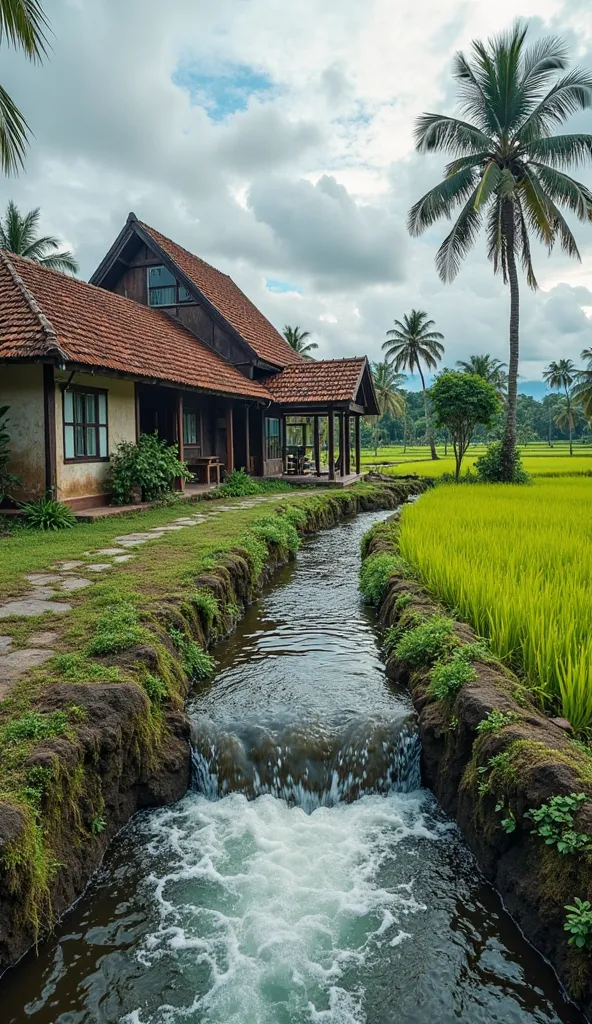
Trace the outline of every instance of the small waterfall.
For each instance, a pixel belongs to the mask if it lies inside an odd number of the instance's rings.
[[[313,720],[281,725],[248,725],[220,727],[205,718],[195,723],[192,732],[193,758],[193,788],[212,800],[218,800],[232,792],[241,792],[250,800],[267,793],[284,801],[290,806],[299,806],[309,813],[320,807],[331,807],[341,803],[350,803],[366,795],[413,791],[420,787],[420,742],[416,724],[411,716],[395,718],[385,717],[351,720],[334,727]]]

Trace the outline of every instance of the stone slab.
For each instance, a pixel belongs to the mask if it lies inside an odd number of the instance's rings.
[[[71,560],[69,561],[65,561],[57,564],[56,567],[59,572],[68,572],[76,569],[85,564],[82,560]]]
[[[119,563],[117,564],[125,563],[134,558],[133,554],[123,554],[117,556],[113,558],[114,563]]]
[[[50,646],[58,640],[59,634],[54,631],[42,631],[29,637],[28,642],[31,646],[37,648]]]
[[[24,617],[33,617],[41,615],[47,612],[51,612],[55,614],[62,614],[71,610],[71,605],[67,603],[41,599],[31,597],[23,599],[11,601],[0,606],[0,619],[5,619],[13,616]]]
[[[19,650],[6,654],[0,655],[0,697],[4,696],[12,684],[28,671],[42,664],[51,658],[53,654],[52,650],[37,648]]]
[[[61,581],[61,590],[67,592],[74,592],[85,589],[91,585],[91,581],[85,578],[79,577],[67,577]]]
[[[36,587],[29,592],[28,597],[37,600],[53,600],[56,595],[55,592],[55,588],[51,586],[44,587]]]
[[[36,574],[30,574],[25,576],[28,582],[36,586],[44,586],[55,583],[60,581],[61,577],[55,573],[40,573]]]
[[[141,542],[152,539],[153,534],[149,532],[136,532],[114,538],[115,544],[120,545],[124,543],[137,542]]]
[[[4,651],[8,649],[11,645],[13,641],[13,637],[6,635],[0,635],[0,651]]]
[[[85,571],[95,573],[99,573],[108,570],[113,567],[111,563],[97,563],[93,564],[87,565]]]
[[[113,556],[118,555],[123,553],[122,549],[118,547],[108,547],[100,549],[95,553],[104,556]]]

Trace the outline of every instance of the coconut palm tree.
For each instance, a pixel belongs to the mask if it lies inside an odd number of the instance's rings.
[[[382,347],[386,354],[386,362],[392,362],[395,371],[399,372],[406,369],[413,373],[417,370],[420,376],[423,392],[427,439],[430,446],[432,460],[438,459],[429,413],[428,400],[425,379],[422,367],[422,361],[427,370],[435,369],[444,352],[444,347],[440,342],[444,336],[439,332],[432,330],[435,325],[434,320],[429,320],[425,312],[412,309],[409,315],[405,314],[402,321],[396,320],[394,329],[387,331],[387,338]]]
[[[372,364],[372,374],[373,382],[381,417],[388,413],[394,418],[404,415],[406,405],[404,395],[399,390],[406,379],[405,375],[397,372],[391,363],[385,361]]]
[[[464,373],[471,373],[479,376],[495,387],[498,392],[503,394],[507,385],[508,377],[506,370],[507,364],[496,358],[492,358],[488,353],[481,355],[471,355],[468,361],[458,360],[456,364]]]
[[[45,34],[48,24],[38,0],[0,0],[0,40],[6,40],[10,46],[23,50],[27,58],[34,62],[41,62],[46,52],[46,38]],[[23,166],[29,131],[29,127],[25,119],[5,89],[0,86],[0,164],[5,175],[15,174]]]
[[[584,349],[581,353],[581,358],[588,363],[587,367],[579,372],[577,382],[572,390],[572,396],[574,401],[581,405],[584,413],[589,422],[592,422],[592,348],[588,349]]]
[[[592,71],[575,68],[563,74],[569,62],[565,44],[559,38],[543,38],[528,48],[525,43],[526,27],[519,21],[511,30],[485,43],[474,40],[470,57],[458,52],[452,70],[458,84],[462,115],[467,120],[431,113],[421,115],[415,128],[416,147],[419,152],[447,151],[453,158],[446,168],[444,180],[416,203],[409,212],[408,225],[411,235],[419,235],[442,217],[449,219],[457,208],[461,208],[455,223],[436,255],[437,269],[443,281],[452,281],[475,242],[484,219],[487,227],[487,254],[510,288],[510,346],[508,390],[501,470],[502,479],[512,480],[515,462],[516,414],[519,349],[519,286],[517,260],[521,261],[529,286],[537,287],[531,256],[531,236],[542,242],[550,252],[557,241],[567,255],[580,259],[576,241],[559,207],[565,207],[585,223],[592,215],[592,191],[562,171],[586,162],[592,156],[592,134],[552,134],[570,115],[592,106]]]
[[[570,455],[573,455],[572,433],[573,429],[572,396],[571,389],[578,378],[579,372],[571,359],[561,359],[557,361],[552,361],[543,373],[543,378],[549,387],[555,390],[564,389],[565,399],[563,406],[563,410],[558,413],[563,420],[569,432]],[[555,423],[560,425],[556,416]]]
[[[307,359],[314,359],[311,355],[311,351],[317,349],[318,345],[313,342],[306,342],[306,339],[310,337],[310,332],[301,330],[298,326],[292,327],[289,325],[285,325],[283,332],[284,337],[292,349]]]
[[[4,218],[0,220],[0,248],[35,261],[48,268],[60,271],[67,271],[74,274],[78,271],[78,264],[72,252],[68,251],[55,252],[59,247],[59,241],[54,235],[42,236],[38,235],[40,211],[37,207],[23,215],[11,199],[8,203]]]

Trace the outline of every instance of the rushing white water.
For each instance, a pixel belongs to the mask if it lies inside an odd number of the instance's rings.
[[[147,936],[138,954],[148,971],[191,973],[191,983],[184,998],[182,979],[175,990],[175,1004],[136,1010],[125,1019],[131,1024],[171,1024],[183,1021],[205,1021],[226,1024],[292,1024],[305,1021],[338,1024],[359,1024],[366,1020],[363,972],[379,954],[384,964],[396,960],[399,945],[410,940],[407,921],[427,908],[414,894],[413,862],[392,884],[400,844],[434,843],[449,831],[449,826],[427,823],[423,810],[430,802],[424,793],[369,797],[310,814],[267,795],[251,801],[236,793],[214,803],[197,794],[189,795],[178,808],[159,812],[143,822],[141,836],[154,869],[146,883],[150,899],[159,906],[159,926]]]

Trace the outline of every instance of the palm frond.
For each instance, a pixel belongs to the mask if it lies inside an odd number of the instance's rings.
[[[47,51],[47,44],[46,31],[48,27],[48,22],[44,14],[39,0],[2,0],[0,7],[0,43],[5,40],[15,48],[21,48],[31,60],[40,60]]]
[[[440,247],[436,256],[436,265],[440,278],[444,281],[452,281],[459,271],[462,258],[467,255],[474,243],[482,221],[481,212],[475,209],[475,204],[477,189],[475,189],[462,210],[453,228]]]
[[[554,72],[565,69],[568,65],[569,55],[566,44],[560,37],[550,36],[542,39],[529,46],[525,52],[522,68],[522,83],[524,87],[538,89],[543,88],[550,79]]]
[[[468,122],[438,114],[424,113],[418,118],[414,132],[416,148],[419,152],[447,151],[458,156],[463,156],[493,149],[493,142],[487,134]]]
[[[583,184],[554,168],[548,167],[544,164],[536,161],[531,161],[530,166],[534,166],[538,177],[547,195],[554,201],[566,206],[575,213],[582,222],[592,219],[592,192]]]
[[[538,284],[533,267],[529,235],[522,205],[519,197],[515,204],[515,234],[522,265],[527,278],[527,284],[533,290],[538,290]]]
[[[478,68],[473,68],[463,53],[458,51],[453,61],[453,75],[459,83],[459,96],[462,113],[476,122],[476,126],[488,134],[501,134],[501,128],[486,92],[487,83],[479,73]]]
[[[475,209],[478,210],[481,206],[486,204],[492,193],[496,191],[500,184],[501,171],[496,161],[492,159],[486,167],[481,178],[481,181],[477,189],[475,200]]]
[[[45,267],[62,272],[68,272],[75,275],[79,270],[78,263],[71,251],[61,251],[63,252],[52,253],[44,256],[38,261]],[[318,347],[315,343],[305,346],[305,350]],[[301,354],[306,354],[304,349]]]
[[[454,209],[474,191],[476,178],[473,168],[465,168],[450,177],[446,178],[418,201],[409,212],[407,224],[411,236],[418,236],[442,216],[449,217]]]
[[[541,161],[553,167],[573,167],[585,164],[592,158],[592,135],[582,134],[566,134],[564,135],[533,139],[524,147],[530,159],[534,161]]]
[[[592,73],[582,68],[574,68],[558,81],[528,115],[518,129],[515,137],[523,144],[528,144],[530,140],[539,138],[542,133],[546,133],[580,111],[592,106]]]
[[[554,240],[554,227],[548,199],[534,171],[524,167],[522,179],[518,185],[518,192],[521,198],[529,226],[541,241],[551,250]]]
[[[28,141],[29,127],[25,119],[4,88],[0,85],[0,164],[5,175],[16,174],[23,165]]]

